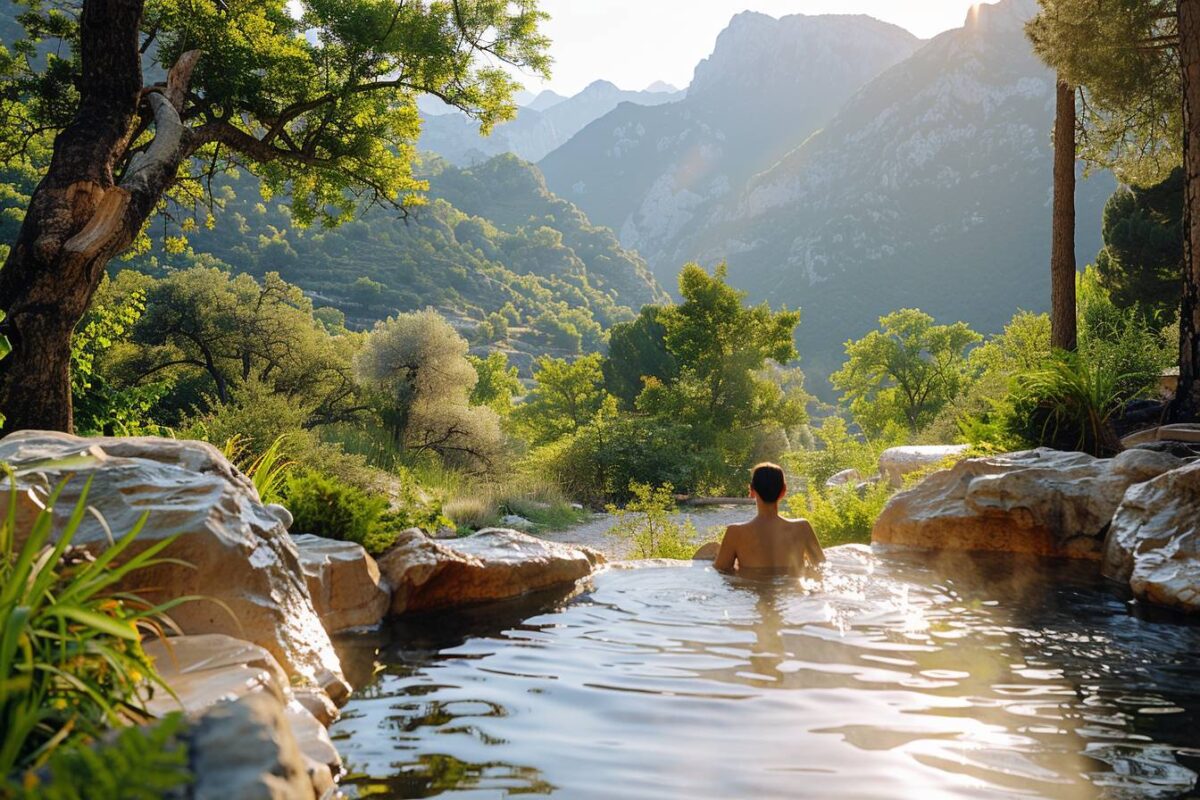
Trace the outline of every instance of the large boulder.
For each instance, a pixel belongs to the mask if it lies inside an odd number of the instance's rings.
[[[1183,461],[1171,455],[1142,450],[1127,451],[1112,459],[1098,459],[1086,454],[1040,449],[1001,456],[965,460],[924,480],[919,485],[892,498],[876,522],[872,537],[873,543],[934,550],[999,551],[1069,558],[1100,559],[1103,548],[1103,537],[1126,489],[1182,466]]]
[[[1175,442],[1196,444],[1200,442],[1200,424],[1190,423],[1181,423],[1158,426],[1127,435],[1122,440],[1122,445],[1127,448],[1159,442]]]
[[[300,562],[316,611],[330,634],[352,629],[375,626],[383,619],[389,605],[390,595],[387,587],[381,584],[381,574],[376,562],[359,544],[328,539],[308,534],[292,535],[298,551]]]
[[[1175,608],[1190,613],[1200,613],[1200,463],[1192,463],[1129,489],[1114,516],[1105,547],[1104,574],[1116,580],[1128,581],[1135,595],[1153,604]]]
[[[402,533],[394,547],[380,558],[379,565],[392,590],[391,613],[398,614],[509,599],[525,594],[571,584],[588,575],[605,560],[602,554],[589,548],[549,542],[512,530],[490,529],[452,542],[436,541],[415,530]]]
[[[969,448],[964,445],[929,445],[927,446],[904,446],[887,449],[879,457],[879,468],[881,476],[896,488],[903,487],[906,476],[922,470],[939,467],[949,460],[961,457]]]
[[[252,483],[212,446],[198,442],[158,438],[81,438],[55,432],[21,431],[0,439],[0,460],[15,467],[20,488],[46,493],[61,483],[65,485],[54,508],[55,525],[61,531],[90,480],[87,502],[104,521],[91,514],[85,515],[73,541],[94,551],[103,551],[113,537],[131,530],[145,517],[145,523],[134,545],[135,551],[168,538],[177,537],[161,555],[184,563],[165,563],[131,574],[121,587],[156,601],[187,595],[202,598],[173,608],[170,615],[185,634],[224,633],[264,646],[293,676],[324,688],[336,701],[348,694],[337,655],[313,607],[295,547],[279,519],[263,506]],[[18,493],[17,532],[25,532],[40,508],[28,490]],[[7,508],[10,494],[0,491],[0,512]]]

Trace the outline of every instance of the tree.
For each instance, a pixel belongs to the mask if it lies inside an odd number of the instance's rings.
[[[470,405],[469,399],[478,379],[476,370],[467,357],[468,344],[440,314],[431,309],[425,311],[399,315],[377,325],[354,362],[359,378],[376,390],[381,417],[391,431],[396,444],[417,455],[435,453],[451,464],[470,468],[493,468],[502,444],[498,415],[490,408]]]
[[[1165,181],[1150,187],[1119,187],[1105,206],[1102,228],[1104,247],[1097,256],[1096,266],[1101,283],[1119,307],[1137,309],[1144,320],[1158,328],[1171,323],[1178,317],[1180,299],[1179,284],[1183,269],[1183,199],[1184,177],[1182,169],[1176,169]]]
[[[513,398],[524,390],[518,376],[518,369],[510,365],[507,355],[502,352],[492,352],[485,358],[468,356],[469,362],[474,366],[477,376],[477,381],[471,392],[469,400],[472,405],[489,407],[502,417],[507,417],[513,410]]]
[[[141,292],[145,297],[145,311],[132,327],[130,340],[136,347],[111,368],[130,386],[142,386],[174,376],[177,387],[164,398],[165,404],[181,411],[204,410],[211,403],[230,404],[239,388],[253,382],[300,405],[303,428],[350,420],[366,409],[350,364],[360,336],[347,333],[334,337],[315,319],[311,301],[297,288],[271,272],[260,282],[245,273],[235,276],[215,268],[194,268],[157,279],[126,271],[114,281],[113,291],[117,296]]]
[[[666,345],[666,329],[661,321],[665,309],[659,306],[645,306],[636,320],[615,325],[610,330],[608,355],[602,366],[606,389],[619,399],[624,408],[633,410],[637,397],[643,391],[645,378],[653,378],[664,383],[671,383],[678,375],[678,363]]]
[[[615,402],[605,390],[600,355],[592,354],[577,359],[573,362],[544,356],[536,361],[533,376],[535,383],[526,400],[517,410],[519,421],[528,432],[531,442],[536,445],[545,444],[576,432],[591,421],[606,406]]]
[[[767,304],[745,307],[746,294],[727,285],[727,267],[722,263],[710,274],[696,264],[687,264],[678,277],[682,303],[667,308],[660,317],[665,330],[665,344],[679,365],[678,381],[667,385],[679,409],[697,426],[719,431],[756,427],[776,421],[792,425],[803,416],[803,408],[796,409],[793,402],[782,405],[761,402],[768,399],[783,400],[783,395],[769,391],[773,384],[760,374],[769,360],[784,366],[798,357],[793,336],[800,319],[799,311],[772,311]]]
[[[1075,207],[1076,175],[1076,108],[1075,91],[1069,83],[1060,77],[1056,83],[1056,113],[1054,133],[1053,199],[1051,265],[1051,318],[1053,347],[1072,352],[1076,348],[1077,334],[1075,284],[1076,278],[1075,237],[1076,216]]]
[[[1200,81],[1194,77],[1200,73],[1200,0],[1148,0],[1132,3],[1121,0],[1040,0],[1042,11],[1027,28],[1040,56],[1071,83],[1084,89],[1084,157],[1092,163],[1113,167],[1124,182],[1145,187],[1163,180],[1182,162],[1185,177],[1183,282],[1180,308],[1179,383],[1171,414],[1178,419],[1193,419],[1200,410]]]
[[[496,61],[521,65],[546,74],[548,63],[536,0],[409,3],[369,0],[331,2],[274,0],[161,0],[144,13],[144,0],[83,0],[77,19],[33,0],[22,20],[30,41],[13,47],[20,56],[2,60],[0,143],[7,160],[53,133],[53,152],[0,274],[0,308],[12,353],[0,363],[0,407],[9,427],[72,428],[69,366],[71,333],[84,314],[109,260],[135,242],[149,217],[167,203],[195,209],[213,175],[240,165],[260,176],[268,192],[290,192],[295,220],[340,223],[364,203],[403,205],[425,186],[413,173],[414,141],[420,129],[415,96],[431,92],[478,119],[483,131],[513,115],[514,82]],[[53,57],[39,58],[37,45],[49,37],[64,41]],[[144,86],[143,68],[166,79]]]
[[[871,435],[882,431],[889,421],[899,422],[916,433],[930,423],[941,409],[961,391],[966,375],[966,349],[982,339],[962,321],[949,325],[937,325],[931,316],[915,309],[903,309],[880,318],[880,328],[861,339],[846,343],[847,362],[830,377],[833,385],[844,394],[858,423]]]

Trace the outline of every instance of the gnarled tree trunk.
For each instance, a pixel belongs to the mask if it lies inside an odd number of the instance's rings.
[[[1054,139],[1051,274],[1051,343],[1053,347],[1064,350],[1075,350],[1077,345],[1076,276],[1075,234],[1076,220],[1075,198],[1076,184],[1076,111],[1074,88],[1060,78],[1057,83]]]
[[[1200,409],[1200,147],[1200,0],[1178,0],[1179,51],[1182,70],[1184,133],[1185,198],[1184,209],[1184,269],[1180,327],[1180,371],[1178,388],[1172,410],[1172,418],[1182,421],[1195,419]]]
[[[198,53],[188,53],[172,71],[167,87],[143,93],[138,36],[144,0],[85,0],[79,22],[81,70],[79,107],[71,123],[56,136],[50,168],[34,192],[18,237],[0,273],[0,306],[5,316],[1,329],[12,344],[12,352],[0,362],[0,407],[6,430],[37,428],[70,431],[73,426],[70,373],[71,335],[87,308],[111,257],[128,247],[170,184],[186,152],[188,134],[177,114]],[[127,159],[141,106],[154,116],[155,138],[149,147]],[[114,172],[118,164],[126,165],[119,184]]]

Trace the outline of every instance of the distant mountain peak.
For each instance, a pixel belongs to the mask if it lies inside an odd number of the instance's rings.
[[[671,84],[661,80],[657,80],[647,86],[644,90],[645,92],[654,93],[676,93],[680,91],[679,88]]]
[[[976,4],[968,10],[963,27],[967,32],[996,32],[1004,30],[1012,30],[1023,26],[1025,22],[1038,13],[1038,3],[1034,0],[998,0],[998,2]]]

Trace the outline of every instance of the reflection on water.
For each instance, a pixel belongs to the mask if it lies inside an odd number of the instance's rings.
[[[534,793],[570,797],[913,797],[1173,798],[1189,796],[1200,770],[1200,627],[1132,615],[1123,597],[1090,576],[1095,567],[957,557],[930,564],[896,556],[873,557],[865,548],[837,548],[821,581],[776,580],[755,582],[722,576],[701,566],[607,571],[575,598],[547,597],[455,615],[411,620],[379,634],[345,639],[340,644],[359,691],[333,731],[360,797],[499,796]]]

